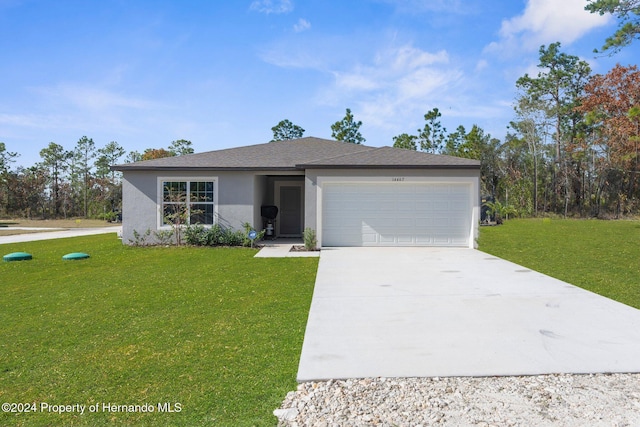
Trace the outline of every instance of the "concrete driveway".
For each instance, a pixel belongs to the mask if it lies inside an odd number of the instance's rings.
[[[565,373],[640,372],[640,311],[523,267],[473,249],[427,248],[323,248],[298,371],[298,381],[370,377],[493,376]]]

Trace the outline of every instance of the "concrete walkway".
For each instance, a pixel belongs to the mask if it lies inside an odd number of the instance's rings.
[[[64,229],[60,231],[45,231],[37,233],[18,234],[7,236],[0,236],[0,244],[16,243],[45,240],[91,235],[113,233],[117,233],[121,231],[121,226],[107,226],[109,227],[85,228]],[[7,227],[3,230],[11,229],[11,227]]]
[[[303,243],[300,239],[290,238],[279,238],[274,240],[266,240],[260,243],[262,246],[261,250],[253,257],[260,258],[271,258],[294,257],[320,257],[320,251],[292,251],[292,247],[295,245],[303,245]]]
[[[440,248],[323,248],[298,371],[298,381],[338,378],[527,375],[558,373],[640,372],[640,311],[563,282],[476,250]]]

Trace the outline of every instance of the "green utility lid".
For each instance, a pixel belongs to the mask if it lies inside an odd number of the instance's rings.
[[[30,260],[32,259],[32,255],[28,253],[24,252],[14,252],[3,256],[3,260],[7,262],[14,261]]]
[[[74,252],[76,253],[71,253],[67,254],[62,257],[63,260],[76,260],[85,259],[90,257],[88,254],[79,252]]]

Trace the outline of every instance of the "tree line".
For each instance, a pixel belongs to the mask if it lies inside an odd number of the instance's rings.
[[[63,218],[74,217],[114,219],[121,208],[122,194],[121,173],[111,170],[112,166],[122,161],[131,162],[193,153],[190,140],[174,140],[167,149],[148,148],[142,153],[134,151],[128,152],[115,141],[110,142],[99,149],[91,138],[84,136],[78,140],[73,149],[68,150],[53,141],[40,151],[41,161],[30,167],[11,167],[20,154],[8,151],[5,144],[0,141],[0,217],[47,218]]]

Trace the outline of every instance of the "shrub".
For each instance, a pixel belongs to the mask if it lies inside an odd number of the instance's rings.
[[[168,245],[172,243],[173,243],[174,231],[175,230],[158,230],[160,231],[155,231],[153,232],[156,242],[161,245]]]
[[[308,251],[312,251],[317,249],[317,239],[315,230],[314,230],[310,228],[305,228],[303,232],[303,238],[305,249]]]
[[[236,230],[229,228],[225,228],[217,224],[207,228],[199,224],[187,226],[184,231],[185,240],[187,244],[198,246],[251,246],[251,239],[248,238],[248,233],[252,230],[250,224],[246,223],[242,225],[246,231]],[[264,234],[264,230],[258,233],[256,240],[260,240]]]
[[[242,246],[244,242],[245,236],[242,231],[236,231],[230,228],[226,228],[228,229],[224,229],[220,239],[220,244],[226,246]]]
[[[266,231],[267,230],[262,230],[258,232],[257,233],[256,237],[253,241],[248,237],[250,232],[254,229],[253,228],[248,222],[243,223],[244,232],[243,245],[247,247],[249,247],[253,245],[251,244],[261,240],[262,240]]]
[[[133,239],[129,239],[129,241],[132,245],[137,246],[145,246],[149,244],[147,240],[151,234],[151,229],[147,229],[145,233],[144,234],[140,234],[137,230],[133,230]]]
[[[224,232],[223,228],[218,224],[214,224],[214,225],[206,230],[205,242],[204,244],[208,246],[215,246],[220,244],[220,242],[224,240],[222,236]]]
[[[486,202],[486,207],[487,205],[489,215],[493,217],[495,222],[498,224],[502,224],[503,220],[509,219],[509,215],[516,216],[518,212],[513,206],[509,205],[504,205],[498,201],[494,202]]]
[[[98,219],[100,219],[104,220],[108,222],[116,222],[118,217],[118,213],[114,211],[109,211],[111,212],[106,212],[102,214],[98,215]]]
[[[202,246],[207,244],[206,239],[206,234],[208,230],[201,224],[196,224],[187,226],[184,231],[184,238],[186,243],[190,245],[198,246]]]

